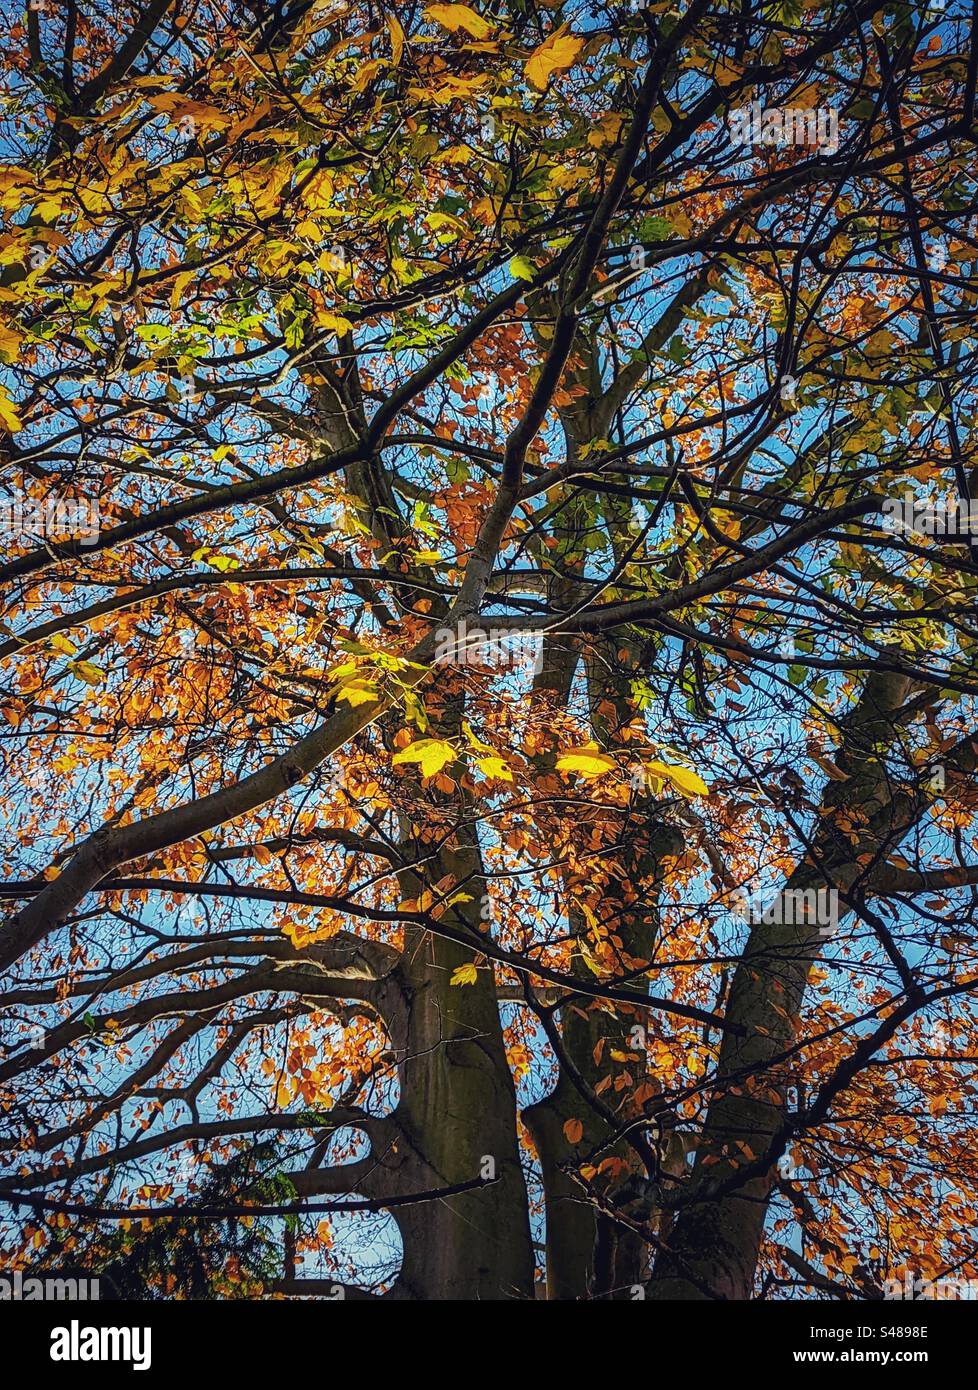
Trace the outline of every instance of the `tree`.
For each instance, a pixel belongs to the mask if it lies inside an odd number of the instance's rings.
[[[120,1230],[196,1232],[229,1219],[282,1246],[280,1292],[418,1299],[617,1298],[880,1297],[888,1278],[962,1276],[973,1270],[976,921],[975,539],[976,33],[964,10],[820,1],[442,4],[32,0],[5,56],[2,289],[5,562],[0,725],[8,785],[0,961],[3,1244],[14,1261],[104,1256]],[[138,1275],[169,1294],[158,1236]]]

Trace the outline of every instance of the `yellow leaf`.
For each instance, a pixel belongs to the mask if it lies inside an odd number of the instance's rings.
[[[528,59],[525,70],[527,79],[540,90],[545,89],[550,77],[554,72],[566,70],[572,65],[583,46],[583,40],[572,35],[557,33],[553,34],[540,45]]]
[[[480,740],[473,730],[468,720],[462,719],[462,729],[470,746],[477,751],[486,754],[491,754],[495,751],[491,746]]]
[[[423,101],[432,100],[440,105],[445,105],[453,101],[465,99],[484,88],[491,80],[488,74],[479,74],[469,77],[458,77],[451,74],[439,74],[437,88],[430,87],[410,86],[407,92]]]
[[[4,387],[0,385],[0,423],[7,432],[14,433],[22,428],[21,423],[12,400]]]
[[[742,522],[740,518],[729,512],[717,509],[713,515],[718,528],[723,534],[735,540],[740,538]],[[674,219],[670,216],[669,220],[671,225],[676,226]],[[686,232],[680,232],[681,235],[686,235]]]
[[[165,112],[171,119],[175,125],[183,119],[192,124],[190,130],[197,128],[206,131],[225,128],[231,124],[231,117],[220,109],[208,103],[191,100],[179,93],[163,93],[146,97],[147,104],[159,111]]]
[[[425,220],[428,226],[434,231],[445,230],[464,232],[466,227],[459,219],[445,212],[434,211],[425,214]]]
[[[720,87],[726,87],[740,80],[743,74],[741,68],[731,63],[721,60],[714,64],[713,57],[704,54],[691,59],[691,66],[703,72],[711,72],[714,79]]]
[[[21,334],[0,323],[0,354],[8,363],[14,361],[18,355],[23,338]]]
[[[452,32],[463,30],[476,39],[486,39],[491,32],[491,26],[478,14],[466,5],[460,4],[434,4],[427,7],[424,12],[425,18],[435,22]]]
[[[600,963],[587,942],[582,936],[578,940],[578,944],[581,957],[586,965],[596,977],[601,978],[604,973]]]
[[[69,669],[81,679],[90,685],[96,686],[102,683],[105,673],[103,669],[90,661],[72,661],[68,663]]]
[[[236,569],[240,567],[240,560],[235,557],[215,553],[207,556],[206,561],[211,567],[223,573]]]
[[[503,758],[494,755],[478,759],[475,764],[486,777],[513,782],[513,773]]]
[[[352,90],[360,93],[364,92],[376,73],[385,65],[382,59],[368,60],[361,64],[351,85]]]
[[[447,148],[438,153],[435,157],[438,162],[452,164],[466,164],[470,162],[472,157],[471,149],[466,145],[455,145]]]
[[[185,291],[196,274],[196,268],[178,274],[175,278],[170,298],[170,309],[172,313],[176,313],[182,302]]]
[[[572,1145],[578,1144],[581,1140],[583,1136],[583,1124],[578,1118],[571,1118],[564,1122],[563,1129],[564,1136],[568,1143]]]
[[[616,765],[613,758],[598,751],[596,745],[590,744],[582,748],[568,750],[560,755],[556,763],[557,770],[565,772],[576,772],[586,778],[592,778],[604,775]]]
[[[454,971],[450,981],[450,986],[458,986],[475,985],[477,981],[477,973],[476,966],[471,962],[459,967]]]
[[[625,114],[612,112],[603,116],[593,123],[592,128],[587,138],[588,144],[596,149],[602,149],[615,143],[621,135],[621,131],[626,119]]]
[[[261,844],[257,844],[253,846],[253,856],[261,866],[266,866],[271,863],[272,857],[270,852],[266,846]]]
[[[353,331],[354,324],[343,316],[327,311],[317,313],[316,320],[318,325],[326,330],[335,332],[338,336],[342,336]]]
[[[650,760],[645,763],[646,768],[654,774],[669,780],[684,796],[701,795],[709,795],[709,788],[698,775],[686,768],[668,765],[656,760]]]
[[[378,695],[377,687],[363,677],[354,677],[343,681],[335,688],[335,700],[348,702],[353,708],[376,699]]]
[[[456,758],[456,752],[451,743],[433,739],[421,739],[414,742],[406,748],[395,754],[392,760],[393,764],[419,763],[423,776],[430,777],[435,775]]]
[[[403,52],[405,35],[404,30],[398,19],[389,13],[386,18],[391,39],[393,63],[395,67],[400,63]]]

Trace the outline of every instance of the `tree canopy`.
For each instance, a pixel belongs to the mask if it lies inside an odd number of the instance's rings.
[[[889,1279],[976,1277],[978,982],[977,512],[978,44],[970,6],[850,0],[484,0],[473,5],[355,0],[33,0],[12,20],[0,117],[0,582],[0,756],[5,780],[0,972],[0,1248],[22,1268],[57,1258],[118,1272],[159,1297],[311,1295],[410,1299],[880,1298]]]

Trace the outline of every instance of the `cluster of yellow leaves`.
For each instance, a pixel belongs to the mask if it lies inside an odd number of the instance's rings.
[[[566,773],[576,773],[586,779],[598,778],[615,769],[619,765],[614,757],[600,751],[595,743],[589,743],[581,747],[569,749],[560,754],[556,763],[557,770]],[[699,775],[687,768],[667,764],[655,759],[644,760],[643,766],[657,790],[665,782],[671,783],[684,797],[709,795],[709,787]]]

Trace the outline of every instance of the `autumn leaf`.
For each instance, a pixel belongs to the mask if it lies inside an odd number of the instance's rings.
[[[391,39],[393,67],[397,67],[400,63],[403,54],[405,35],[405,31],[397,18],[392,14],[387,14],[386,19]]]
[[[588,136],[588,144],[594,148],[601,149],[612,144],[620,138],[622,128],[627,123],[623,113],[612,112],[605,115],[594,122]]]
[[[240,560],[233,556],[215,553],[213,553],[207,556],[206,562],[213,568],[222,573],[230,572],[240,567]]]
[[[491,26],[477,13],[468,6],[461,4],[435,4],[427,7],[424,12],[425,18],[435,22],[452,32],[463,30],[478,40],[486,39],[492,31]]]
[[[17,358],[23,339],[23,335],[0,323],[0,355],[6,362],[11,363]]]
[[[491,754],[495,751],[492,746],[479,739],[473,730],[471,724],[467,719],[462,719],[461,724],[462,730],[470,747],[479,752],[485,754]]]
[[[838,781],[847,781],[847,774],[841,770],[828,758],[816,753],[810,754],[811,758],[819,767],[823,771],[832,779]]]
[[[325,330],[334,332],[339,336],[343,336],[352,332],[355,325],[348,319],[342,315],[327,311],[321,311],[316,314],[316,323]]]
[[[739,81],[742,76],[742,68],[736,65],[725,61],[721,61],[716,64],[713,74],[715,81],[722,87],[731,85]],[[796,98],[792,97],[792,106],[802,105]]]
[[[100,686],[105,678],[105,671],[96,664],[86,660],[68,662],[68,667],[79,679],[92,686]]]
[[[165,112],[174,123],[185,120],[206,131],[220,129],[231,124],[231,117],[214,105],[188,99],[179,93],[170,92],[153,95],[146,98],[147,103],[158,111]]]
[[[602,776],[616,766],[614,758],[600,752],[595,744],[589,744],[581,748],[567,750],[558,757],[556,764],[558,770],[564,772],[575,772],[588,779]]]
[[[434,739],[418,739],[393,756],[392,762],[396,765],[416,763],[420,765],[421,773],[426,777],[434,776],[457,757],[456,751],[451,743]]]
[[[583,936],[578,939],[578,946],[580,955],[584,962],[590,970],[596,977],[601,978],[606,972],[602,969],[601,965],[590,946]]]
[[[738,42],[722,23],[683,24],[674,0],[612,4],[611,22],[548,0],[531,5],[304,0],[282,22],[229,24],[227,6],[89,6],[65,44],[66,6],[18,0],[14,39],[1,59],[14,104],[0,164],[0,524],[9,599],[1,620],[5,859],[24,921],[0,933],[0,967],[22,1002],[0,1013],[5,1153],[0,1188],[32,1190],[3,1228],[10,1260],[42,1267],[92,1244],[85,1218],[63,1213],[79,1151],[118,1201],[295,1207],[291,1153],[311,1154],[329,1181],[355,1188],[366,1149],[349,1123],[389,1110],[392,1140],[372,1166],[369,1205],[462,1188],[443,1205],[418,1203],[405,1225],[401,1293],[426,1302],[446,1295],[533,1300],[536,1262],[528,1232],[548,1239],[552,1280],[572,1301],[608,1290],[592,1286],[561,1228],[601,1215],[630,1218],[627,1143],[587,1152],[599,1122],[574,1100],[560,1110],[558,1153],[587,1180],[570,1205],[515,1184],[502,1222],[472,1221],[472,1187],[533,1158],[523,1082],[587,1096],[623,1126],[663,1123],[659,1146],[679,1211],[717,1166],[717,1199],[666,1232],[670,1271],[656,1256],[656,1222],[633,1224],[654,1299],[693,1270],[705,1299],[865,1294],[867,1270],[968,1273],[978,1203],[977,1025],[962,989],[978,959],[968,857],[978,841],[978,776],[970,753],[978,671],[970,641],[968,532],[879,525],[883,502],[953,503],[978,447],[974,148],[967,122],[943,118],[956,91],[968,94],[966,31],[833,8],[830,62],[815,0],[769,6]],[[131,1222],[129,1248],[148,1297],[196,1297],[194,1269],[216,1297],[276,1296],[269,1271],[379,1291],[367,1222],[335,1259],[332,1219],[236,1243],[218,1222]],[[833,877],[890,887],[891,934],[927,977],[916,1012],[904,1008],[900,958],[843,918],[823,959],[811,949],[763,968],[768,916],[819,931],[821,907],[753,908],[831,841]],[[745,1223],[725,1175],[845,1078],[845,1123],[826,1115],[785,1157],[807,1169],[805,1209],[780,1207],[768,1182]],[[787,622],[816,659],[772,684],[771,651]],[[941,157],[898,160],[886,114],[905,113]],[[510,645],[528,619],[553,643],[546,672]],[[832,749],[854,739],[880,776],[844,777]],[[245,1142],[279,1097],[291,1139]],[[924,241],[908,271],[897,240],[912,209]],[[524,1026],[521,980],[560,1030]],[[899,846],[878,806],[881,780],[899,794]],[[186,1095],[203,1122],[170,1124],[167,1097]],[[758,1064],[746,1070],[736,1020],[749,1019]],[[98,508],[97,542],[66,508]],[[880,37],[895,49],[881,106]],[[471,1162],[438,1164],[464,1136]],[[871,1057],[866,1020],[887,1025]]]
[[[525,70],[527,79],[540,90],[544,90],[552,74],[569,68],[574,62],[583,45],[583,39],[559,31],[547,38],[533,53],[527,61]]]
[[[380,691],[370,676],[364,673],[363,669],[354,662],[350,661],[334,668],[331,673],[333,683],[331,689],[332,698],[339,702],[346,702],[354,708],[380,698]]]
[[[334,697],[337,701],[345,702],[354,708],[378,699],[379,691],[377,687],[365,677],[353,677],[343,681],[335,688]]]
[[[0,384],[0,425],[11,434],[21,430],[21,422],[12,400],[4,387]]]
[[[476,765],[483,774],[488,778],[513,782],[513,772],[503,758],[496,755],[476,759]]]
[[[671,782],[684,796],[709,795],[709,788],[703,780],[697,774],[686,768],[668,765],[658,760],[649,760],[644,763],[648,771]]]

